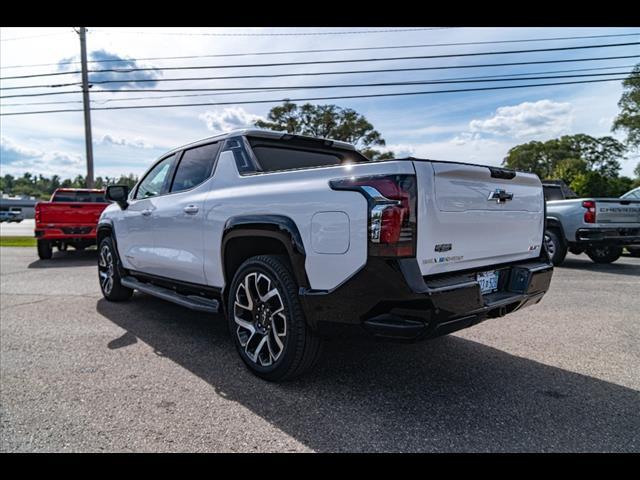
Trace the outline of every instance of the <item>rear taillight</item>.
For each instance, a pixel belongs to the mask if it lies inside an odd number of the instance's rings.
[[[410,257],[415,256],[416,250],[416,177],[412,175],[389,175],[352,178],[330,181],[331,187],[336,190],[351,190],[361,192],[368,201],[368,239],[369,255],[389,257]]]
[[[583,201],[582,206],[588,210],[584,213],[584,222],[587,223],[595,223],[596,212],[595,205],[596,207],[595,201]]]
[[[39,205],[36,205],[35,210],[35,222],[37,225],[40,221],[40,210]]]

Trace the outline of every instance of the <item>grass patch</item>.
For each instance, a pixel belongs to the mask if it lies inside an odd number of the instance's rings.
[[[37,244],[37,240],[35,237],[25,236],[0,236],[0,247],[35,247]]]

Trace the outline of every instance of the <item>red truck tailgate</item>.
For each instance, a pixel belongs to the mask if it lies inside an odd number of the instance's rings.
[[[81,225],[92,224],[97,224],[99,217],[102,212],[108,205],[108,203],[91,203],[69,202],[44,202],[38,204],[38,223],[42,225],[53,224],[77,224]]]

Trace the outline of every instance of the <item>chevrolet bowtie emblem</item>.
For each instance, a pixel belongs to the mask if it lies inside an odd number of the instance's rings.
[[[513,199],[513,193],[507,192],[501,189],[496,189],[490,193],[488,197],[489,201],[495,200],[499,204],[507,203],[505,202]]]

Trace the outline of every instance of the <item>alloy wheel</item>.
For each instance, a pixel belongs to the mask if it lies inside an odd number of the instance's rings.
[[[257,272],[249,272],[243,279],[236,289],[235,296],[233,317],[237,326],[236,333],[239,343],[247,357],[258,366],[265,367],[273,365],[281,356],[284,350],[287,332],[287,319],[285,313],[285,306],[280,291],[270,277],[263,273]]]
[[[555,245],[555,244],[549,235],[545,234],[544,237],[545,243],[549,257],[553,258],[554,255],[556,250]]]
[[[100,283],[104,293],[108,296],[110,294],[114,283],[114,269],[115,271],[114,259],[111,250],[108,245],[104,245],[100,250],[99,259],[99,271]]]

